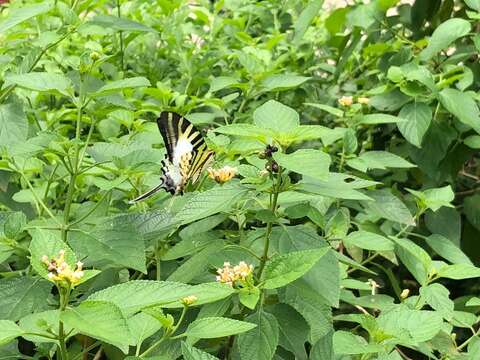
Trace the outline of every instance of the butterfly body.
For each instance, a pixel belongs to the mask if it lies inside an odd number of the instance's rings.
[[[173,195],[182,193],[186,185],[190,182],[195,183],[204,169],[212,158],[213,152],[209,151],[199,131],[187,120],[179,114],[172,112],[162,112],[157,120],[157,124],[163,139],[167,152],[165,158],[162,162],[162,175],[160,178],[160,184],[146,193],[129,202],[134,203],[146,199],[162,189],[169,192]]]

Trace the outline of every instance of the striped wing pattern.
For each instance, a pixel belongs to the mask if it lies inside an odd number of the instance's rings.
[[[188,182],[195,183],[198,179],[203,171],[213,159],[213,152],[209,150],[203,138],[200,133],[187,119],[176,113],[172,112],[162,112],[157,120],[157,124],[165,145],[167,152],[165,159],[162,162],[162,173],[160,184],[154,188],[134,199],[130,203],[138,202],[149,197],[163,189],[173,194],[181,194]]]

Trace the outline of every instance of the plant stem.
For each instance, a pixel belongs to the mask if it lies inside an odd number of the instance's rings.
[[[79,156],[80,150],[79,146],[80,136],[81,123],[83,111],[83,107],[82,105],[83,101],[80,95],[79,102],[81,103],[77,105],[77,109],[76,130],[74,147],[75,145],[74,160],[72,167],[72,171],[70,175],[70,180],[68,188],[67,193],[64,212],[64,228],[62,231],[62,239],[65,243],[67,241],[68,231],[68,225],[73,198],[76,179],[80,167],[79,160]]]
[[[159,340],[154,343],[139,356],[140,358],[144,358],[146,356],[156,349],[160,344],[167,340],[171,338],[171,337],[177,330],[183,321],[183,320],[188,309],[188,305],[184,305],[181,315],[175,326],[171,329],[170,330],[166,330],[164,334]],[[184,335],[179,335],[182,336]],[[178,337],[173,337],[176,338]]]
[[[124,51],[123,36],[123,32],[121,31],[119,31],[119,35],[120,51],[121,69],[123,72],[124,68]],[[118,18],[121,18],[121,7],[120,0],[117,0],[116,3],[117,10],[117,14]]]
[[[270,243],[270,237],[272,230],[273,224],[272,220],[267,223],[267,228],[266,230],[264,246],[263,255],[262,254],[259,270],[257,276],[260,281],[266,262],[268,258],[268,254]],[[273,189],[273,196],[271,196],[270,205],[270,209],[272,213],[275,213],[277,206],[278,197],[280,192],[281,181],[281,168],[279,169],[277,177],[277,182]]]
[[[65,337],[66,339],[63,322],[59,319],[59,325],[58,338],[60,346],[60,360],[68,360],[68,354],[66,346]],[[59,292],[60,296],[60,315],[64,311],[68,304],[69,296],[70,292],[70,288],[65,289],[65,288],[58,287]]]

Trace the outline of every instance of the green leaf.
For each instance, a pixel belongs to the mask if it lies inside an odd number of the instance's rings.
[[[311,0],[305,8],[301,13],[294,23],[294,35],[293,42],[297,44],[301,41],[310,24],[321,9],[324,1],[322,0]]]
[[[206,317],[194,321],[189,325],[185,333],[186,336],[190,336],[196,338],[207,339],[223,337],[243,333],[248,331],[256,327],[256,325],[246,322],[227,318],[217,317]]]
[[[141,312],[127,319],[127,323],[129,330],[132,335],[133,345],[140,346],[144,340],[153,335],[160,330],[162,326],[160,322],[152,316],[142,312]]]
[[[65,251],[65,261],[70,267],[74,269],[76,265],[77,259],[75,255],[68,245],[63,242],[60,238],[60,233],[55,231],[40,229],[34,229],[29,231],[32,238],[29,249],[31,255],[30,262],[33,268],[39,275],[48,280],[48,270],[46,264],[42,262],[42,258],[45,254],[50,259],[59,257],[59,251],[61,250]]]
[[[453,301],[449,297],[450,293],[448,289],[444,286],[440,284],[436,283],[420,287],[420,295],[425,299],[426,303],[432,307],[435,310],[439,311],[445,319],[450,320],[453,315],[454,305]]]
[[[337,108],[328,105],[322,104],[310,103],[306,103],[303,105],[311,106],[320,109],[329,113],[337,117],[342,117],[344,116],[344,112],[341,110]]]
[[[53,93],[59,93],[68,96],[73,96],[73,85],[70,79],[61,74],[45,72],[32,72],[30,73],[9,75],[5,77],[5,84],[12,84],[34,91]]]
[[[462,250],[457,247],[452,241],[441,235],[437,234],[434,234],[425,239],[428,245],[440,256],[454,264],[462,264],[473,265],[471,261],[468,256],[464,254]]]
[[[335,360],[335,356],[333,348],[333,331],[328,333],[315,342],[310,352],[309,359],[312,360]]]
[[[246,194],[247,189],[239,186],[238,184],[227,184],[223,186],[217,186],[204,192],[198,193],[191,197],[180,211],[176,215],[177,220],[183,224],[187,224],[218,213],[230,210],[242,196]]]
[[[148,87],[151,85],[149,80],[144,77],[133,77],[131,78],[127,78],[110,82],[103,86],[94,93],[93,96],[104,96],[104,95],[124,90],[124,89],[142,87]]]
[[[41,279],[28,276],[17,277],[5,278],[0,280],[0,318],[15,321],[31,313],[40,311],[48,307],[48,305],[45,300],[50,293],[52,287],[51,283]]]
[[[143,238],[138,232],[133,225],[127,222],[122,222],[120,218],[107,218],[102,221],[89,232],[72,232],[69,237],[69,243],[87,266],[93,266],[102,269],[110,267],[128,267],[146,273],[145,247]]]
[[[426,61],[430,59],[442,50],[447,48],[452,43],[458,39],[468,34],[471,30],[471,25],[467,20],[459,18],[451,18],[440,24],[435,30],[429,40],[428,46],[418,55],[422,61]]]
[[[184,360],[218,360],[218,358],[192,346],[185,342],[182,342],[181,345],[182,353]]]
[[[460,280],[480,277],[480,268],[474,266],[469,264],[462,263],[462,264],[447,265],[440,268],[437,275],[439,277],[452,279],[456,280]]]
[[[305,319],[292,307],[286,304],[280,304],[276,304],[267,308],[266,310],[274,315],[279,325],[279,345],[283,348],[293,353],[298,360],[307,360],[308,358],[306,353],[304,344],[307,342],[309,333],[309,327]]]
[[[480,136],[478,135],[471,135],[464,139],[464,144],[473,149],[480,149]]]
[[[354,334],[350,332],[339,330],[334,333],[333,338],[333,347],[335,354],[347,354],[351,355],[372,353],[379,352],[383,350],[383,346],[376,344],[368,344],[366,340],[362,337]]]
[[[295,75],[271,75],[262,81],[262,84],[261,84],[265,91],[281,91],[286,90],[297,87],[301,85],[310,79],[310,77],[307,77]]]
[[[8,320],[0,320],[0,345],[1,345],[5,344],[13,340],[17,337],[22,336],[24,332],[21,328],[12,321]]]
[[[165,281],[159,281],[137,280],[115,285],[94,293],[87,300],[96,300],[109,301],[115,303],[122,311],[127,316],[135,313],[144,308],[158,306],[168,308],[184,308],[180,300],[185,297],[192,295],[196,296],[198,300],[194,305],[200,305],[220,300],[233,294],[235,290],[229,286],[217,283],[206,283],[193,286],[185,284]]]
[[[445,109],[455,116],[458,120],[474,129],[478,133],[480,133],[480,111],[477,104],[470,94],[454,89],[448,88],[441,91],[438,98]]]
[[[88,24],[92,24],[101,26],[108,29],[112,29],[117,31],[134,32],[158,32],[152,28],[137,22],[127,19],[123,17],[119,17],[110,15],[96,15]]]
[[[248,316],[245,320],[257,326],[254,329],[238,336],[238,346],[241,360],[248,360],[253,359],[264,360],[268,360],[272,359],[278,344],[279,338],[279,328],[275,316],[262,310],[260,310],[255,313]]]
[[[422,191],[418,191],[407,189],[411,194],[418,198],[421,204],[426,208],[430,209],[435,212],[442,207],[452,207],[454,206],[450,203],[454,200],[455,196],[454,192],[452,190],[450,185],[441,188],[429,189]]]
[[[253,114],[254,124],[261,128],[271,130],[275,133],[287,133],[295,129],[299,124],[299,115],[295,110],[274,100],[269,100],[261,106],[256,109]]]
[[[440,313],[434,311],[412,310],[401,308],[395,308],[394,310],[382,312],[377,319],[379,327],[386,333],[394,336],[400,339],[410,340],[416,343],[427,341],[431,339],[441,330],[443,323],[442,317]]]
[[[480,0],[464,0],[464,1],[467,5],[468,6],[473,9],[477,11],[478,12],[480,12]]]
[[[415,167],[415,165],[405,160],[399,156],[385,151],[368,151],[363,153],[356,158],[347,161],[347,164],[351,167],[361,171],[365,172],[370,169],[381,169],[383,170],[389,168],[408,168]]]
[[[68,309],[61,314],[61,319],[66,325],[77,330],[83,334],[108,343],[120,348],[125,354],[128,352],[128,346],[133,344],[133,340],[129,330],[128,325],[119,307],[112,302],[104,301],[84,301],[77,307]]]
[[[23,142],[27,139],[28,129],[28,122],[22,107],[19,103],[8,104],[0,105],[0,147],[8,147]]]
[[[60,312],[58,309],[52,310],[34,313],[22,318],[19,323],[20,326],[25,333],[32,333],[44,335],[45,336],[31,335],[23,335],[24,338],[35,343],[52,343],[50,342],[58,343],[59,340],[47,338],[48,337],[52,337],[52,332],[58,333],[59,322],[60,318]],[[64,327],[65,333],[70,335],[68,337],[75,336],[78,332],[72,328],[68,327]]]
[[[428,104],[416,102],[404,105],[399,114],[400,118],[406,119],[405,122],[396,123],[398,128],[407,141],[416,146],[421,147],[423,138],[427,131],[432,120],[432,111]]]
[[[403,202],[395,196],[387,188],[382,190],[377,190],[369,191],[365,193],[375,201],[371,201],[365,202],[365,206],[376,215],[394,222],[413,226],[415,223],[414,219],[409,210]]]
[[[390,251],[394,249],[394,243],[386,237],[371,232],[363,231],[357,231],[349,234],[343,241],[348,245],[353,245],[363,249],[371,250],[376,251]]]
[[[427,283],[428,277],[432,268],[432,261],[428,253],[422,248],[410,240],[406,239],[401,239],[393,237],[389,237],[396,243],[395,252],[400,258],[402,262],[419,283],[423,285]]]
[[[408,120],[402,118],[391,115],[386,114],[382,114],[378,113],[380,114],[371,114],[363,115],[358,118],[356,123],[357,125],[364,124],[368,124],[372,125],[377,124],[400,123]]]
[[[318,260],[328,252],[328,247],[318,249],[298,251],[276,256],[267,262],[265,269],[264,279],[265,281],[264,288],[268,289],[272,289],[284,286],[289,283],[301,277],[313,267]]]
[[[47,12],[51,10],[54,5],[52,1],[46,1],[40,3],[31,5],[23,6],[17,8],[10,12],[8,16],[0,22],[0,33],[4,33],[9,29],[29,19]]]
[[[328,176],[329,168],[331,160],[329,155],[319,150],[311,149],[301,149],[289,154],[286,154],[279,152],[273,154],[274,160],[281,166],[295,172],[321,180],[325,180]]]

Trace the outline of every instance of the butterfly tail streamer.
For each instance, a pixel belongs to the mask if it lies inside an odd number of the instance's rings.
[[[160,184],[134,199],[133,199],[128,202],[129,204],[133,204],[144,200],[150,197],[158,192],[163,189],[164,182],[162,181]]]

